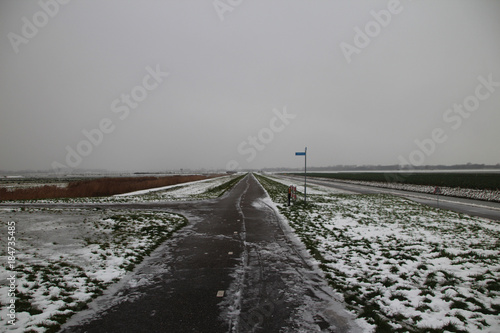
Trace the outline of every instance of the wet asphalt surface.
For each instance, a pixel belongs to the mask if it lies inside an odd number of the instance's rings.
[[[187,217],[190,223],[162,245],[147,258],[132,272],[90,304],[90,308],[73,316],[60,332],[276,332],[361,332],[354,322],[353,316],[346,312],[339,296],[333,293],[310,263],[304,249],[280,220],[279,216],[270,205],[267,195],[255,178],[250,174],[220,199],[191,202],[138,203],[124,204],[29,204],[34,207],[144,210],[168,211],[181,214]],[[354,192],[371,193],[379,190],[367,187],[346,187],[342,184],[327,184],[334,187]]]
[[[220,199],[205,201],[177,203],[106,205],[106,208],[122,208],[144,210],[164,210],[185,215],[191,223],[162,245],[117,287],[91,303],[89,309],[71,319],[60,332],[288,332],[360,332],[350,315],[317,272],[309,266],[304,249],[293,240],[293,236],[280,221],[279,217],[266,200],[267,194],[253,176],[248,175]]]

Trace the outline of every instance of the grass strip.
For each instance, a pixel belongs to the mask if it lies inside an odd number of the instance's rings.
[[[382,173],[348,173],[340,172],[338,173],[308,173],[308,177],[317,177],[344,180],[365,181],[376,182],[395,183],[415,185],[438,186],[456,188],[465,188],[483,190],[500,190],[500,173],[398,173],[394,172]],[[296,174],[301,176],[304,174]]]

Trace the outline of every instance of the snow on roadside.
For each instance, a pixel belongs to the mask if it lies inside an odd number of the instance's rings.
[[[343,294],[345,302],[360,318],[364,318],[373,329],[397,332],[419,331],[500,332],[500,224],[483,219],[467,217],[457,213],[436,209],[393,196],[381,195],[311,195],[309,205],[298,204],[286,208],[281,195],[283,185],[265,181],[264,185],[293,229],[322,269],[330,285],[337,291]]]
[[[202,193],[212,186],[217,186],[224,183],[231,177],[227,176],[224,176],[213,179],[207,179],[185,183],[173,185],[166,186],[157,188],[148,189],[115,195],[114,197],[139,196],[138,195],[150,194],[153,192],[165,191],[170,190],[177,193],[173,197],[184,197],[189,195]]]
[[[15,326],[9,325],[7,320],[3,320],[0,326],[0,331],[19,332],[44,332],[48,330],[55,330],[71,316],[87,307],[87,303],[101,294],[107,286],[119,280],[155,248],[174,232],[186,224],[187,220],[182,216],[165,212],[158,212],[118,210],[101,210],[89,209],[29,208],[30,201],[24,201],[21,208],[0,208],[0,223],[6,227],[8,222],[15,222],[16,254],[16,298],[9,296],[9,285],[8,278],[13,274],[8,266],[7,253],[2,252],[0,259],[0,312],[2,319],[6,319],[10,300],[16,300]],[[216,198],[226,191],[228,181],[236,180],[239,174],[145,191],[120,197],[86,198],[46,200],[37,200],[36,203],[61,203],[70,202],[93,203],[144,202],[174,200],[190,200]],[[7,240],[3,236],[0,240],[0,246],[7,250]]]
[[[439,187],[441,192],[440,195],[458,197],[479,200],[498,202],[500,202],[500,191],[471,189],[465,188],[443,187]],[[385,182],[365,181],[330,179],[327,180],[333,180],[337,182],[342,182],[346,183],[370,186],[379,187],[398,190],[402,190],[430,194],[434,194],[435,186],[394,183]],[[317,179],[325,180],[325,178],[319,178]]]
[[[307,186],[307,194],[333,194],[350,193],[352,192],[347,192],[343,190],[337,189],[332,188],[308,183]],[[291,185],[296,186],[298,192],[304,192],[304,188],[303,181],[298,183],[297,179],[285,177],[284,176],[278,177],[274,177],[267,174],[264,176],[274,181],[287,186],[287,187]]]
[[[40,332],[57,327],[74,313],[84,308],[91,299],[101,294],[104,288],[111,283],[117,281],[176,230],[188,223],[185,218],[179,215],[162,212],[100,211],[67,209],[26,209],[0,210],[0,221],[14,221],[16,228],[16,287],[15,296],[16,326],[9,325],[3,320],[1,326],[10,332],[22,332],[29,330]],[[9,297],[7,279],[12,273],[7,266],[7,258],[1,255],[0,278],[0,301],[2,305],[2,318],[7,318],[7,305],[13,297]],[[8,247],[3,237],[0,241],[2,248]]]
[[[170,201],[210,199],[217,197],[223,193],[224,189],[217,191],[214,190],[224,185],[224,184],[241,176],[242,175],[232,175],[230,176],[224,176],[212,179],[173,186],[165,190],[148,193],[142,197],[143,200],[152,201],[159,201],[166,200]]]
[[[226,183],[242,175],[232,175],[230,176],[225,176],[203,180],[184,183],[157,188],[154,188],[106,197],[63,198],[51,199],[29,200],[21,201],[26,204],[35,203],[40,203],[42,204],[49,203],[125,203],[171,201],[208,199],[215,198],[222,192],[209,192],[213,189]],[[16,201],[10,201],[8,202],[16,203]]]

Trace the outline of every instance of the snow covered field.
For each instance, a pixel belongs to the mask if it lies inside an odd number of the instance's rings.
[[[350,310],[366,323],[367,331],[412,332],[500,332],[500,227],[498,223],[423,206],[408,200],[382,195],[348,195],[317,186],[308,191],[311,203],[305,206],[298,201],[293,207],[285,207],[287,185],[260,179],[267,191],[316,261],[330,285],[342,295]],[[15,221],[17,283],[16,326],[7,325],[9,275],[7,253],[2,251],[0,270],[1,331],[16,332],[52,332],[70,316],[82,309],[108,286],[119,280],[167,237],[187,222],[183,216],[162,212],[139,212],[130,210],[39,208],[0,208],[0,221],[6,236],[8,221]],[[48,200],[42,202],[152,202],[166,200],[192,200],[218,197],[228,188],[227,182],[236,180],[235,176],[225,177],[114,197]],[[0,243],[1,249],[7,249],[7,240],[2,236]]]
[[[119,280],[130,271],[175,231],[187,224],[187,220],[182,216],[165,212],[122,210],[83,208],[31,208],[27,205],[20,208],[0,208],[0,221],[4,235],[8,235],[8,222],[16,222],[13,234],[15,238],[15,283],[17,287],[14,298],[9,290],[10,282],[9,277],[13,274],[9,266],[7,237],[0,237],[1,254],[0,259],[0,288],[1,318],[0,331],[17,332],[53,332],[73,314],[87,307],[87,303],[101,294],[106,287]],[[236,180],[236,175],[218,178],[114,197],[46,200],[36,201],[50,203],[65,202],[102,203],[125,202],[151,202],[163,200],[191,200],[215,198],[224,193],[230,183]],[[15,299],[15,325],[9,325],[9,303]]]
[[[175,214],[156,212],[138,212],[104,210],[100,211],[67,209],[5,209],[0,212],[0,219],[5,226],[7,221],[16,221],[16,285],[16,326],[7,325],[7,321],[2,321],[2,326],[10,328],[12,332],[23,332],[27,330],[39,332],[58,327],[60,322],[74,313],[86,307],[86,303],[100,294],[107,285],[118,280],[138,263],[173,232],[188,223],[184,217]],[[2,306],[2,318],[7,318],[4,305],[10,304],[7,283],[2,283],[0,294]],[[4,282],[11,273],[3,264],[0,268],[0,279]],[[2,238],[2,249],[7,246]],[[8,262],[4,256],[1,264]]]
[[[262,183],[292,227],[317,262],[331,286],[342,295],[349,308],[367,323],[368,330],[384,332],[500,332],[500,224],[479,218],[473,218],[449,211],[439,210],[396,197],[383,195],[360,195],[332,194],[330,190],[315,186],[314,192],[308,190],[310,202],[306,205],[300,202],[290,208],[285,205],[286,185],[260,178]]]

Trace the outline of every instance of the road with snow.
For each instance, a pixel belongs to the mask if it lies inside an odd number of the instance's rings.
[[[177,233],[160,247],[119,284],[91,303],[89,309],[77,315],[64,325],[62,332],[277,332],[360,332],[352,315],[345,310],[337,295],[329,288],[316,269],[311,267],[305,250],[281,221],[278,213],[264,190],[252,175],[248,175],[229,192],[219,199],[185,203],[125,204],[115,206],[130,209],[164,210],[184,214],[190,221],[190,225]]]
[[[89,309],[75,314],[62,328],[62,332],[155,332],[159,331],[182,332],[360,332],[358,325],[365,325],[363,320],[357,320],[346,311],[339,295],[332,291],[313,264],[304,247],[277,211],[276,207],[253,175],[248,175],[223,196],[217,199],[194,201],[171,201],[177,192],[201,193],[215,184],[180,189],[153,197],[152,201],[132,197],[130,201],[109,200],[68,203],[64,202],[42,203],[0,203],[2,208],[22,208],[18,214],[32,214],[39,219],[29,220],[35,223],[48,222],[52,226],[62,226],[45,220],[47,216],[38,216],[38,211],[65,209],[76,212],[125,211],[129,214],[172,212],[184,215],[191,222],[158,248],[131,272],[124,275],[120,281],[110,286],[104,293],[89,304]],[[435,196],[308,178],[308,183],[331,187],[335,193],[387,193],[404,196],[427,204],[436,205]],[[466,213],[499,220],[495,204],[441,196],[440,207],[460,209],[467,209]],[[280,182],[301,184],[302,177],[292,180],[283,177]],[[58,239],[53,245],[60,248]],[[71,236],[61,232],[61,237]],[[476,209],[482,210],[476,213],[470,211]],[[96,233],[104,230],[96,227]],[[316,193],[325,193],[324,188]],[[100,223],[98,218],[92,223]]]
[[[341,182],[332,180],[308,178],[306,183],[324,186],[340,190],[346,193],[375,194],[388,194],[400,196],[417,202],[431,206],[454,211],[474,216],[486,218],[491,220],[500,221],[500,203],[445,196],[439,196],[439,198],[435,195],[409,191],[399,190]],[[297,184],[303,184],[304,177],[296,176],[282,176],[278,178],[293,180]]]

